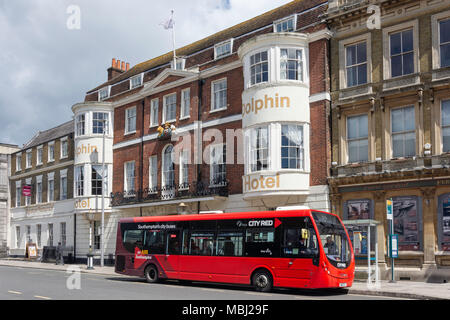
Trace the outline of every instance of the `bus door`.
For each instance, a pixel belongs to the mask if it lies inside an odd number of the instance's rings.
[[[172,230],[166,232],[166,253],[163,259],[164,269],[168,277],[178,277],[179,260],[180,250],[181,245],[180,230]]]
[[[292,282],[292,284],[303,286],[308,286],[314,272],[318,267],[314,261],[318,256],[318,245],[317,238],[309,218],[305,217],[306,218],[287,218],[283,223],[283,228],[281,240],[281,257],[283,258],[281,264],[278,268],[277,276]]]

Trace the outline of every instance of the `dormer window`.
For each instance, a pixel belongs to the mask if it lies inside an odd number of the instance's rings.
[[[143,73],[140,74],[135,76],[130,79],[130,89],[133,89],[139,87],[143,84]]]
[[[273,32],[291,32],[295,31],[296,27],[296,20],[297,16],[295,15],[275,21],[274,22],[274,28]]]
[[[174,69],[174,61],[172,60],[171,64],[171,68],[175,70],[183,70],[185,69],[185,65],[186,59],[184,58],[176,58],[176,64]]]
[[[218,59],[227,56],[231,54],[233,49],[233,39],[229,39],[229,40],[216,44],[214,49],[215,59]]]
[[[109,98],[110,94],[110,88],[109,86],[104,88],[103,88],[99,90],[99,101],[105,100],[105,99]]]

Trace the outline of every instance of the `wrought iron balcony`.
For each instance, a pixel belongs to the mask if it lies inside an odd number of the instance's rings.
[[[143,190],[136,190],[111,193],[111,204],[113,207],[141,203],[164,202],[164,201],[188,199],[215,196],[228,197],[228,186],[229,184],[227,180],[218,180],[216,181],[197,181],[190,183],[185,183],[169,186],[150,188],[146,188]]]

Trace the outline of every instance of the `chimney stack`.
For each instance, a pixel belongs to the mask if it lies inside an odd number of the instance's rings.
[[[110,69],[109,67],[107,71],[108,73],[108,81],[112,79],[129,70],[130,68],[130,64],[124,61],[114,58],[112,58],[112,63]]]

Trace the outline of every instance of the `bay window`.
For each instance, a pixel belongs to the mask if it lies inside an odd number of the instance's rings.
[[[251,129],[250,136],[250,152],[249,150],[250,158],[250,168],[251,172],[255,172],[269,169],[269,131],[267,126],[262,127]]]
[[[302,50],[294,49],[286,49],[282,48],[280,51],[280,78],[283,80],[296,80],[303,81],[303,65]]]
[[[299,125],[282,125],[281,138],[281,169],[304,169],[304,159],[303,126]]]
[[[250,79],[251,85],[253,85],[264,82],[267,82],[269,74],[268,67],[268,51],[263,51],[250,56]]]

